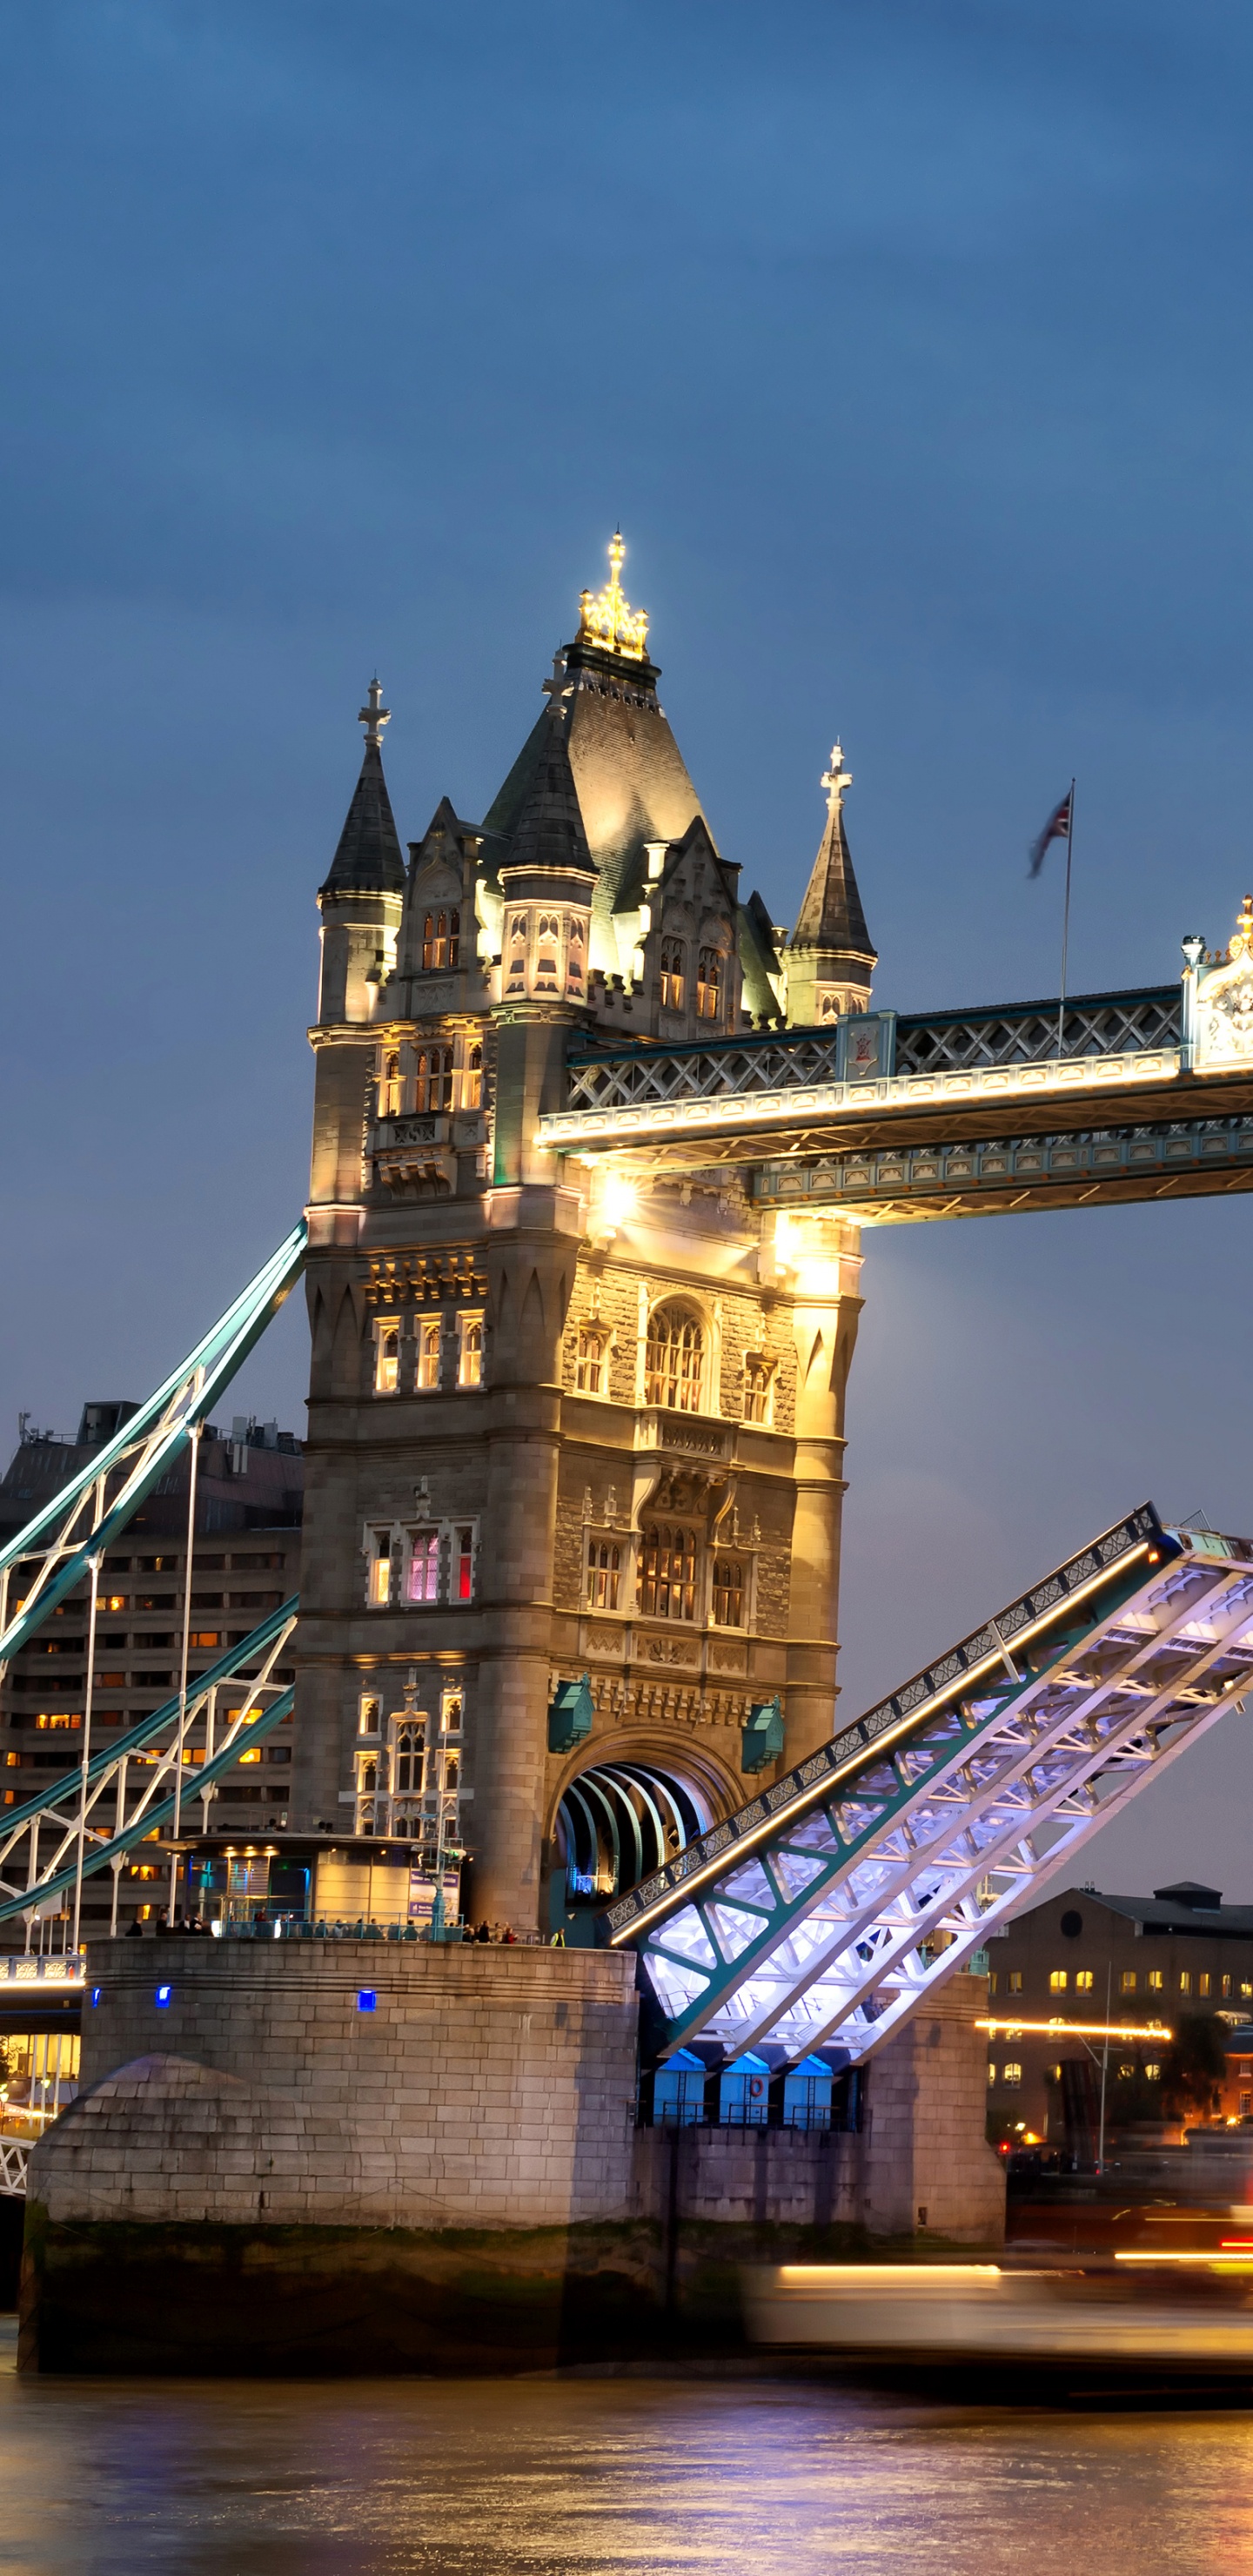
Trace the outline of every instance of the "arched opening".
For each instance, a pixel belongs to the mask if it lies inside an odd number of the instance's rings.
[[[650,1406],[697,1413],[702,1409],[705,1354],[705,1331],[697,1311],[679,1302],[667,1302],[654,1309],[649,1319],[646,1338],[645,1399]]]
[[[713,1823],[713,1807],[704,1792],[647,1762],[624,1760],[593,1765],[568,1784],[558,1809],[552,1911],[554,1929],[565,1926],[568,1940],[591,1942],[593,1916],[621,1890],[631,1887],[674,1856]]]

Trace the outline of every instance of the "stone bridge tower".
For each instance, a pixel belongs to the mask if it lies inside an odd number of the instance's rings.
[[[658,697],[645,617],[623,599],[617,538],[606,589],[582,596],[578,631],[544,683],[545,706],[483,822],[467,823],[446,798],[404,862],[383,776],[381,691],[370,689],[362,773],[320,901],[323,925],[307,1280],[312,1352],[292,1825],[406,1842],[433,1859],[440,1831],[470,1853],[472,1913],[587,1938],[594,1907],[831,1734],[834,1717],[844,1392],[859,1308],[857,1231],[843,1221],[759,1211],[744,1167],[668,1176],[584,1166],[537,1143],[537,1116],[561,1105],[567,1055],[605,1042],[696,1046],[866,1007],[873,964],[840,809],[847,773],[833,755],[827,827],[791,945],[718,848]]]

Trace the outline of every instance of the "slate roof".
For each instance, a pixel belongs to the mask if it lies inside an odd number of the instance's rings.
[[[328,876],[319,891],[320,895],[356,893],[404,893],[405,867],[377,744],[367,742],[360,774]]]
[[[851,858],[840,806],[831,811],[789,945],[793,949],[814,949],[847,953],[875,964],[878,953],[872,947]]]
[[[580,871],[590,877],[596,874],[573,775],[564,723],[555,710],[542,719],[533,757],[515,809],[508,853],[500,858],[500,866]]]

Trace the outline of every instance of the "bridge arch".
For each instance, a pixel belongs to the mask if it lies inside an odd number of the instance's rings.
[[[594,1915],[617,1894],[664,1865],[740,1801],[743,1788],[712,1761],[660,1752],[651,1744],[619,1739],[569,1771],[556,1794],[548,1833],[552,1865],[550,1907],[553,1929],[564,1929],[568,1939],[591,1941]]]

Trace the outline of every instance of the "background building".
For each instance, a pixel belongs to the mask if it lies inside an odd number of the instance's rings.
[[[472,1855],[471,1909],[524,1930],[585,1927],[591,1909],[815,1746],[833,1732],[845,1382],[859,1315],[857,1230],[837,1217],[776,1218],[756,1206],[745,1167],[629,1181],[539,1146],[536,1115],[560,1101],[566,1054],[625,1039],[707,1050],[796,1019],[827,1021],[866,1008],[874,964],[841,815],[848,777],[837,749],[827,774],[828,822],[791,941],[719,851],[659,699],[642,616],[621,597],[617,540],[607,589],[582,599],[578,632],[543,684],[547,703],[482,824],[467,823],[446,798],[404,860],[383,776],[381,691],[371,687],[362,772],[325,885],[307,1274],[312,1346],[307,1510],[301,1584],[293,1824],[388,1836],[460,1832]]]
[[[1103,1894],[1090,1887],[1062,1891],[1022,1915],[989,1944],[989,2013],[1006,2023],[990,2037],[988,2056],[989,2110],[998,2137],[1030,2136],[1075,2147],[1079,2131],[1093,2129],[1104,2043],[1028,2027],[1046,2022],[1177,2026],[1189,2012],[1220,2013],[1247,2044],[1233,2047],[1223,2117],[1253,2112],[1250,2076],[1238,2073],[1253,2057],[1253,1906],[1224,1905],[1219,1891],[1186,1881],[1142,1898]],[[1111,2041],[1107,2080],[1107,2133],[1162,2118],[1160,2078],[1164,2041]]]
[[[229,1434],[210,1425],[200,1443],[190,1605],[189,1678],[198,1675],[297,1589],[304,1465],[301,1444],[294,1434],[239,1418]],[[190,1458],[186,1451],[137,1512],[101,1567],[92,1722],[95,1751],[179,1690],[185,1598]],[[71,1767],[82,1749],[88,1588],[85,1582],[61,1604],[0,1673],[0,1815]],[[86,1404],[73,1440],[22,1424],[18,1447],[0,1484],[0,1537],[12,1537],[112,1435],[135,1407],[111,1402]],[[290,1728],[278,1728],[276,1741],[244,1753],[211,1805],[212,1824],[218,1832],[286,1825],[292,1768]],[[119,1929],[165,1902],[169,1869],[141,1847],[122,1867],[118,1887]],[[108,1929],[112,1914],[112,1876],[104,1872],[86,1881],[81,1918],[86,1936]],[[26,1946],[26,1925],[20,1919],[0,1927],[0,1950]],[[188,1728],[189,1772],[203,1759],[204,1719]],[[9,1610],[13,1612],[31,1570],[19,1561],[9,1573]],[[203,1812],[191,1795],[187,1823],[195,1829]]]

